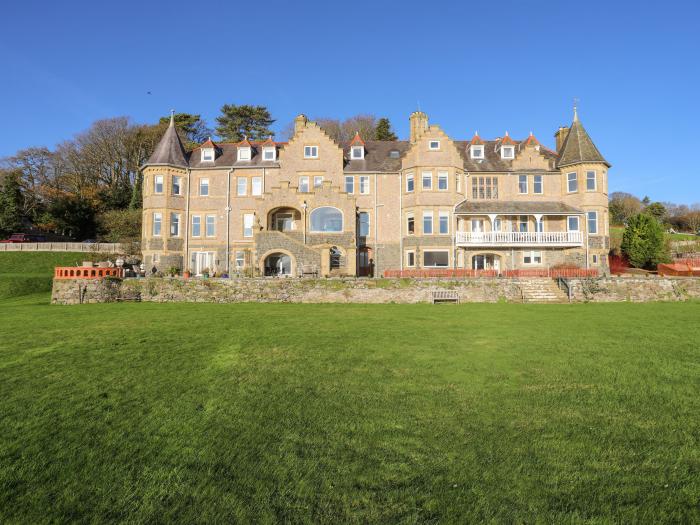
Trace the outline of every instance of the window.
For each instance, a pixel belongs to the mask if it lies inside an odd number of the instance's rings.
[[[434,151],[435,150],[439,150],[440,148],[440,141],[435,140],[431,140],[430,142],[429,140],[429,149]]]
[[[202,150],[201,161],[214,161],[215,156],[213,148],[203,148]]]
[[[579,217],[577,216],[570,216],[568,217],[567,218],[567,230],[570,231],[579,231]]]
[[[153,216],[153,236],[159,236],[161,235],[162,223],[162,214],[160,213],[154,213]]]
[[[446,251],[424,250],[423,255],[423,267],[447,267],[449,263],[449,253]]]
[[[528,192],[528,179],[527,175],[520,175],[518,185],[520,195],[521,194],[527,194]]]
[[[390,150],[389,155],[389,157],[393,159],[397,159],[400,158],[400,152],[397,150]]]
[[[462,191],[462,185],[461,183],[462,179],[462,175],[461,173],[456,173],[455,176],[456,185],[455,183],[456,190],[458,193]]]
[[[305,146],[304,149],[304,158],[309,159],[314,159],[318,158],[318,146]]]
[[[406,266],[411,267],[415,267],[415,252],[413,251],[409,251],[407,252],[406,253]]]
[[[422,186],[423,190],[432,190],[432,172],[423,172],[422,175]]]
[[[303,176],[299,178],[299,191],[305,193],[309,192],[309,177],[307,176]]]
[[[544,219],[540,216],[539,220],[535,219],[535,231],[540,233],[545,231],[544,230]]]
[[[482,145],[472,145],[470,148],[471,159],[483,159],[484,157],[484,146]]]
[[[354,194],[354,176],[345,176],[345,191],[350,194]]]
[[[235,252],[235,262],[234,264],[237,269],[241,269],[244,268],[245,262],[245,252],[240,250]]]
[[[586,174],[586,190],[589,191],[596,191],[597,184],[596,181],[596,172],[594,171],[587,171]]]
[[[253,237],[254,214],[243,214],[243,237]]]
[[[428,235],[433,233],[433,215],[432,211],[423,212],[423,234]]]
[[[206,221],[205,232],[207,237],[214,237],[215,235],[215,216],[213,215],[207,215],[205,219]]]
[[[172,179],[172,194],[175,195],[181,195],[181,182],[182,178],[178,176],[173,176]]]
[[[574,171],[573,173],[568,173],[567,176],[567,191],[570,193],[579,191],[578,190],[577,175]]]
[[[543,194],[543,176],[541,175],[534,175],[533,180],[533,193],[536,194]]]
[[[369,194],[370,192],[370,180],[369,176],[360,176],[360,181],[359,179],[360,187],[360,194]]]
[[[192,237],[200,237],[201,235],[201,216],[192,216]]]
[[[594,264],[598,264],[598,255],[594,254],[592,256],[592,263]]]
[[[240,161],[247,161],[251,160],[251,148],[249,147],[239,147],[237,150],[237,160]]]
[[[413,173],[408,173],[406,176],[406,192],[413,192],[414,190],[414,177]]]
[[[252,187],[251,194],[255,196],[259,196],[262,195],[262,177],[252,177]]]
[[[500,232],[502,227],[502,223],[500,218],[495,218],[493,222],[493,231]]]
[[[365,236],[363,237],[369,236],[370,227],[369,218],[369,212],[359,212],[359,236]]]
[[[163,194],[164,176],[162,175],[157,175],[155,176],[154,177],[154,193],[159,194]]]
[[[171,213],[170,222],[170,235],[177,238],[180,234],[180,215],[175,213]]]
[[[439,234],[449,234],[449,212],[444,212],[440,211],[439,214]]]
[[[412,214],[408,214],[407,217],[407,231],[408,235],[413,235],[415,232],[415,226],[414,215]]]
[[[245,196],[247,192],[247,178],[242,177],[238,177],[237,180],[237,195],[240,196]]]
[[[362,146],[353,146],[351,149],[351,159],[363,159],[364,157],[364,147]]]
[[[598,220],[597,211],[588,211],[587,214],[587,218],[588,234],[598,234]]]
[[[528,217],[526,216],[519,216],[518,229],[519,232],[527,232],[528,230]]]
[[[208,196],[209,194],[209,179],[205,178],[201,179],[200,178],[199,189],[199,195],[202,196]]]
[[[316,232],[333,232],[338,233],[343,231],[343,220],[342,213],[337,209],[333,207],[320,207],[313,210],[310,215],[310,223],[311,231]]]
[[[323,176],[314,176],[313,182],[314,180],[314,188],[316,188],[321,187],[323,182],[324,178]]]
[[[478,177],[474,176],[472,179],[472,199],[498,199],[498,177]]]
[[[276,148],[274,147],[264,147],[263,150],[263,160],[266,161],[275,161],[276,159]]]
[[[442,191],[446,191],[448,188],[448,173],[443,171],[439,172],[438,173],[438,190]]]
[[[514,157],[514,146],[503,146],[501,149],[501,157],[504,159],[513,159]]]
[[[530,251],[524,253],[523,260],[523,264],[541,264],[542,260],[541,251]]]

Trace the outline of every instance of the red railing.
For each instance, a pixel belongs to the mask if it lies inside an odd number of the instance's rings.
[[[544,268],[540,269],[522,269],[506,270],[502,272],[502,276],[508,278],[546,277],[553,278],[591,278],[599,276],[599,270],[594,268],[593,269],[577,268]]]
[[[685,264],[694,268],[700,268],[700,258],[677,258],[672,261],[673,264]]]
[[[384,278],[433,278],[440,277],[445,278],[496,277],[499,273],[495,270],[452,269],[440,269],[435,268],[431,269],[395,270],[384,270]]]
[[[101,279],[107,277],[123,277],[123,268],[110,268],[88,267],[55,267],[54,279]]]
[[[700,277],[700,265],[685,263],[675,262],[670,264],[657,264],[657,270],[658,274],[664,276],[695,276]]]

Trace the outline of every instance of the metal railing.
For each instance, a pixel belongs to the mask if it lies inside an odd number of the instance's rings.
[[[501,246],[578,246],[583,244],[583,233],[579,231],[557,232],[495,232],[457,232],[455,236],[455,241],[458,245]]]
[[[96,253],[125,253],[130,246],[122,243],[89,243],[67,242],[44,242],[36,243],[28,242],[26,243],[0,243],[0,252],[16,252],[20,251],[35,252],[39,251],[50,252],[73,252]]]

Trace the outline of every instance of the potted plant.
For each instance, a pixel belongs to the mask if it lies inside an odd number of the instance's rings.
[[[189,279],[191,276],[191,272],[189,268],[188,268],[184,270],[183,275],[184,279]]]
[[[209,278],[210,272],[209,268],[204,268],[202,271],[202,277],[206,279],[207,278]]]

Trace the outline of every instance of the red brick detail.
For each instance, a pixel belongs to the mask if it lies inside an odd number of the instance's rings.
[[[87,267],[55,267],[54,274],[54,279],[64,280],[67,279],[102,279],[108,277],[123,277],[124,272],[122,268],[109,268]]]

